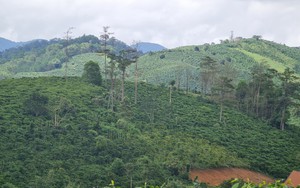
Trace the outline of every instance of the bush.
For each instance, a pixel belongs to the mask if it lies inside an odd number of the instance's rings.
[[[92,84],[100,86],[102,83],[102,77],[100,72],[100,68],[98,64],[92,61],[88,61],[84,66],[84,71],[82,77],[84,80]]]

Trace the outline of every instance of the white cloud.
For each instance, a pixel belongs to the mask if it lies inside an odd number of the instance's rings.
[[[300,46],[300,24],[296,22],[300,15],[300,3],[296,0],[223,0],[108,0],[4,0],[0,0],[1,9],[0,16],[0,37],[6,38],[18,41],[24,41],[39,38],[44,38],[48,39],[58,37],[63,37],[65,31],[72,26],[76,28],[73,33],[74,37],[86,34],[100,35],[103,26],[109,25],[117,38],[129,43],[135,40],[154,42],[160,43],[168,47],[173,47],[192,44],[201,44],[207,42],[214,42],[224,37],[229,37],[230,31],[234,31],[235,36],[250,37],[256,34],[260,34],[264,38],[289,45],[296,46]]]

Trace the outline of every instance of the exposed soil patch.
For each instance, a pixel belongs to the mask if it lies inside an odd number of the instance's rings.
[[[233,178],[237,178],[242,179],[245,181],[249,181],[257,184],[262,182],[265,181],[268,183],[274,183],[274,179],[271,178],[263,174],[248,170],[244,169],[236,168],[220,168],[216,169],[211,169],[201,170],[193,169],[190,171],[189,178],[193,181],[197,175],[200,182],[204,182],[212,186],[217,186],[224,182],[225,180],[229,180]]]

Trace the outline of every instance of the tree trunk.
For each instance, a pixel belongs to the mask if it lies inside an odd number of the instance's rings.
[[[221,124],[223,117],[223,108],[224,96],[225,98],[224,93],[224,83],[222,83],[223,85],[222,84],[222,89],[220,95],[221,96],[220,103],[220,113],[219,120]]]
[[[285,129],[285,122],[284,121],[285,117],[285,113],[286,109],[285,107],[282,111],[281,115],[280,128],[282,131]]]
[[[114,111],[114,80],[115,82],[114,78],[113,73],[110,73],[111,81],[110,95],[110,99],[111,105],[110,106],[112,111]]]
[[[55,110],[54,115],[54,126],[57,127],[57,115]]]
[[[138,79],[138,73],[137,69],[138,67],[137,62],[136,60],[135,69],[135,104],[137,104],[137,93]]]
[[[125,75],[125,71],[126,70],[122,71],[122,75],[121,86],[121,102],[124,102],[124,89],[125,91],[124,86]]]
[[[107,67],[106,63],[107,59],[106,52],[106,45],[105,43],[105,47],[104,60],[104,71],[105,85],[107,85]]]
[[[188,94],[189,90],[189,74],[186,68],[186,94]]]
[[[256,115],[258,118],[259,114],[259,104],[260,90],[260,82],[257,90],[256,101],[255,100],[256,106]]]
[[[219,121],[222,122],[223,112],[223,101],[221,101],[220,112]]]
[[[114,110],[114,77],[112,80],[111,93],[111,108],[113,112]]]
[[[172,104],[172,86],[169,86],[169,103]]]

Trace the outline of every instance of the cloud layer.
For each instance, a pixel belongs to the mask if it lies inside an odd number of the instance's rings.
[[[50,39],[53,38],[62,38],[69,27],[76,27],[73,31],[73,36],[76,37],[85,34],[92,34],[98,36],[102,33],[102,26],[111,26],[110,31],[113,32],[115,37],[128,43],[130,43],[134,40],[159,43],[170,48],[178,46],[196,44],[202,44],[208,42],[217,42],[221,39],[229,38],[230,32],[234,31],[234,36],[249,37],[253,35],[262,35],[264,39],[271,40],[291,46],[300,46],[300,24],[298,23],[300,4],[297,0],[185,0],[73,0],[0,0],[1,9],[0,14],[0,37],[6,38],[17,41],[25,41],[38,38]]]

